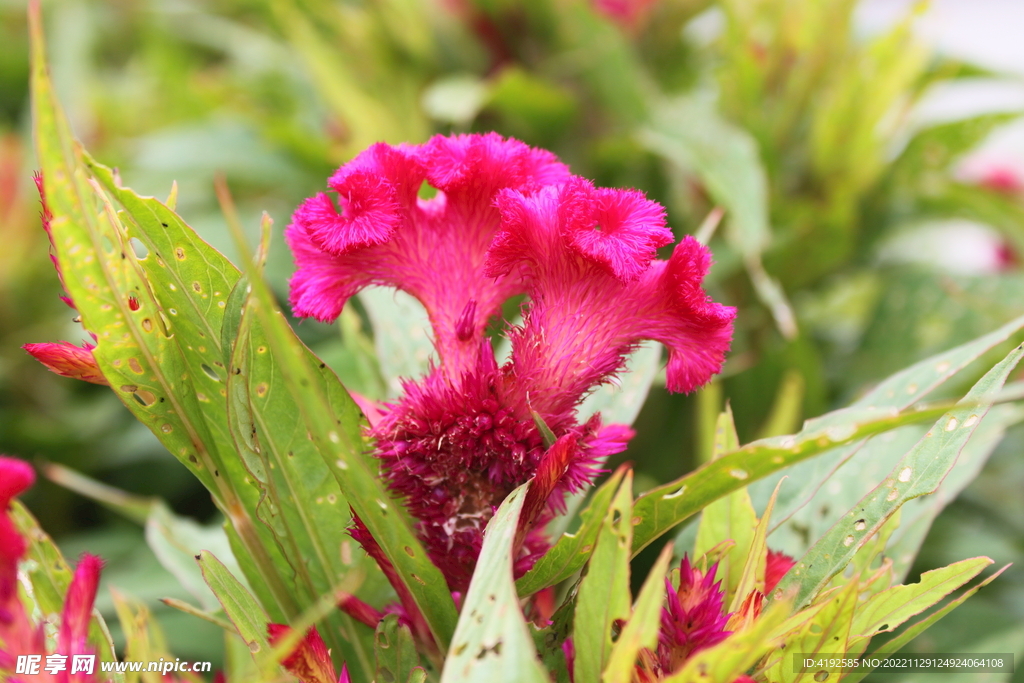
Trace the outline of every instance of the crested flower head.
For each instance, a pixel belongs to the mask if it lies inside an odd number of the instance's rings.
[[[705,383],[721,366],[731,338],[733,309],[710,302],[700,284],[711,262],[706,248],[689,238],[681,242],[667,261],[656,260],[656,251],[674,241],[661,206],[635,191],[598,188],[574,176],[550,153],[490,134],[436,137],[421,146],[376,144],[340,169],[327,182],[333,195],[319,194],[300,205],[285,233],[298,266],[290,286],[294,312],[327,321],[338,316],[347,299],[368,285],[384,285],[403,290],[420,300],[429,315],[437,357],[426,377],[405,380],[403,394],[373,425],[372,434],[389,488],[404,497],[426,547],[455,592],[465,592],[481,546],[483,529],[498,505],[516,487],[537,475],[525,505],[515,572],[524,573],[549,545],[540,530],[567,495],[589,484],[607,457],[624,450],[633,433],[627,426],[602,424],[599,415],[581,422],[575,413],[580,402],[596,385],[613,380],[638,342],[652,338],[669,347],[668,388],[687,392]],[[485,331],[507,299],[526,294],[522,324],[509,330],[512,358],[500,368]],[[418,196],[424,181],[438,191],[430,200]]]

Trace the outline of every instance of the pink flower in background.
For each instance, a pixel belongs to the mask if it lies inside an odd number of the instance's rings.
[[[492,134],[437,137],[419,146],[377,144],[340,169],[328,182],[339,202],[322,193],[301,204],[285,234],[298,266],[290,286],[294,312],[327,321],[338,316],[347,299],[367,285],[390,285],[417,297],[429,314],[438,359],[424,378],[405,380],[403,395],[371,427],[387,485],[404,498],[433,561],[441,568],[452,591],[465,592],[480,550],[483,530],[497,506],[515,487],[536,476],[521,519],[516,574],[524,573],[549,544],[540,529],[563,503],[565,494],[587,486],[608,456],[623,451],[633,431],[622,425],[604,425],[597,414],[581,424],[575,410],[587,393],[622,370],[627,356],[641,340],[655,339],[669,346],[668,388],[690,392],[719,371],[730,342],[734,309],[711,302],[700,286],[711,260],[706,248],[689,238],[676,247],[669,261],[656,260],[656,250],[674,241],[661,207],[638,192],[598,188],[572,175],[552,154]],[[485,329],[510,297],[526,294],[522,324],[510,329],[511,360],[499,367]],[[388,573],[387,560],[358,522],[354,534]],[[433,199],[418,198],[424,180],[439,191]],[[406,605],[410,627],[417,633],[414,605]],[[546,444],[540,422],[555,436]]]
[[[80,347],[64,341],[49,343],[33,343],[25,344],[22,348],[51,371],[62,376],[108,386],[109,383],[100,371],[92,354],[93,344],[85,343]]]
[[[70,660],[76,655],[94,655],[96,651],[87,643],[89,626],[102,565],[100,558],[84,553],[76,568],[65,598],[54,652],[68,657],[67,669],[52,674],[41,667],[39,673],[23,677],[15,673],[18,655],[41,655],[47,652],[44,624],[34,624],[17,596],[17,565],[27,552],[27,545],[17,530],[8,512],[11,500],[25,491],[34,483],[34,474],[29,464],[16,459],[0,456],[0,671],[10,683],[91,683],[100,679],[96,665],[93,673],[78,672],[72,674]]]
[[[765,595],[770,594],[782,578],[795,565],[795,560],[786,554],[778,551],[768,550],[766,562],[765,581]]]

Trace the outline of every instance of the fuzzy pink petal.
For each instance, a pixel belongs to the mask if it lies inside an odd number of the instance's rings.
[[[8,514],[8,509],[12,499],[31,487],[35,480],[34,471],[28,463],[18,459],[0,456],[0,630],[5,622],[14,618],[12,611],[16,609],[12,602],[16,602],[17,566],[26,551],[26,542],[18,532]]]
[[[86,344],[82,347],[76,346],[68,342],[56,342],[54,343],[32,343],[23,345],[23,349],[45,366],[52,372],[62,376],[102,385],[110,385],[98,367],[92,353],[92,345]]]
[[[640,192],[602,188],[594,191],[593,211],[585,222],[565,227],[570,231],[569,242],[580,254],[606,268],[619,279],[625,282],[637,279],[648,267],[658,248],[672,243],[674,238],[670,230],[666,227],[663,207],[656,202],[650,201]]]
[[[689,391],[704,383],[720,369],[731,340],[734,309],[711,302],[700,284],[711,262],[708,250],[691,238],[683,239],[668,261],[650,260],[654,249],[666,239],[661,215],[636,194],[597,192],[584,181],[574,181],[557,188],[550,187],[530,196],[514,191],[503,192],[497,201],[503,217],[502,229],[490,250],[488,269],[493,274],[519,272],[531,297],[522,328],[512,331],[512,372],[516,374],[518,390],[533,397],[538,412],[561,412],[575,405],[586,391],[618,372],[637,343],[646,339],[658,340],[669,348],[668,386],[671,391]],[[610,221],[609,238],[579,238],[582,229],[599,215],[613,215],[622,220]]]

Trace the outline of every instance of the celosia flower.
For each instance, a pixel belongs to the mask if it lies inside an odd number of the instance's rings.
[[[100,371],[92,354],[93,344],[85,343],[80,347],[65,341],[50,343],[32,343],[26,344],[21,347],[51,371],[62,376],[108,386],[109,383]]]
[[[85,342],[80,347],[65,341],[52,343],[32,343],[23,345],[23,349],[54,373],[66,377],[103,385],[109,384],[99,369],[91,351],[95,345]],[[40,196],[41,208],[41,222],[52,244],[52,236],[50,226],[53,217],[46,201],[42,175],[37,173],[34,178]],[[55,255],[51,249],[51,259],[63,285],[63,275]],[[71,298],[65,294],[60,297],[69,307],[75,308]]]
[[[0,456],[0,670],[11,683],[91,683],[100,679],[97,673],[71,672],[70,665],[63,671],[51,673],[42,668],[38,674],[23,678],[14,674],[18,655],[41,655],[47,652],[43,624],[33,624],[20,601],[17,592],[17,566],[27,550],[25,541],[18,533],[8,514],[10,501],[33,484],[34,474],[30,466],[22,461]],[[102,565],[99,557],[83,554],[76,569],[66,595],[54,653],[67,656],[96,654],[87,642],[89,625]]]
[[[680,669],[693,654],[723,641],[730,633],[726,628],[731,615],[724,612],[724,593],[719,582],[714,581],[718,564],[713,565],[705,572],[691,566],[685,555],[680,564],[678,587],[674,586],[670,577],[666,577],[667,604],[662,609],[661,626],[657,651],[642,650],[633,677],[639,683],[653,683],[669,676]]]
[[[333,663],[325,643],[315,627],[310,627],[291,652],[282,662],[285,669],[299,679],[300,683],[349,683],[348,668],[344,665],[340,677],[335,676]],[[270,643],[275,646],[292,631],[290,626],[270,623],[266,626]]]
[[[570,493],[589,483],[606,457],[622,451],[633,432],[623,425],[602,425],[599,415],[580,424],[575,410],[586,393],[622,370],[627,356],[641,340],[655,339],[669,346],[668,388],[689,392],[719,370],[730,340],[734,310],[711,302],[700,286],[711,260],[706,249],[688,237],[666,262],[655,259],[657,249],[672,242],[661,207],[634,191],[599,189],[569,173],[552,155],[491,134],[435,138],[421,146],[376,145],[342,168],[328,181],[341,206],[322,193],[300,205],[285,235],[297,259],[291,297],[295,313],[329,321],[338,315],[350,295],[371,284],[392,286],[414,295],[429,312],[438,359],[425,378],[405,381],[403,394],[371,428],[388,486],[404,498],[429,553],[455,592],[465,592],[479,553],[483,530],[496,507],[515,487],[537,475],[524,509],[516,573],[526,572],[548,543],[539,530]],[[499,368],[484,329],[507,299],[526,293],[522,325],[511,330],[512,359]],[[388,571],[386,559],[358,523],[354,534]],[[439,190],[435,198],[423,200],[417,194],[424,180]],[[556,439],[546,444],[537,421],[543,422]]]

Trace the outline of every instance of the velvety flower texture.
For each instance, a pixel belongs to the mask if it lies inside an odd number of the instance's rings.
[[[18,655],[41,655],[47,653],[46,640],[43,623],[34,624],[17,596],[17,566],[27,550],[27,545],[16,529],[8,513],[11,500],[29,488],[34,482],[34,473],[28,464],[17,459],[0,456],[0,677],[11,683],[92,683],[100,680],[97,665],[93,674],[80,672],[70,673],[70,666],[64,671],[50,673],[41,667],[38,674],[24,677],[14,674]],[[95,654],[87,641],[89,624],[97,589],[102,563],[98,557],[84,554],[78,563],[66,596],[57,634],[55,653],[70,657],[80,654]]]
[[[285,233],[298,267],[290,286],[294,313],[328,321],[338,316],[348,298],[369,284],[401,288],[421,301],[429,315],[438,359],[425,377],[404,382],[404,393],[371,428],[387,485],[406,500],[430,555],[455,592],[465,592],[481,546],[483,529],[497,506],[512,489],[536,475],[521,521],[516,573],[526,571],[549,544],[539,530],[570,493],[588,485],[607,456],[623,451],[633,432],[626,426],[602,424],[599,415],[580,423],[575,411],[585,394],[623,369],[628,354],[644,339],[659,340],[669,348],[668,388],[687,392],[705,383],[721,366],[731,338],[734,309],[711,302],[700,286],[711,260],[707,250],[691,238],[683,239],[667,262],[655,259],[657,249],[673,242],[661,206],[635,191],[598,188],[575,176],[551,154],[493,134],[436,137],[421,146],[376,144],[340,169],[327,182],[336,197],[320,193],[300,205]],[[511,359],[499,368],[485,330],[506,300],[524,294],[523,323],[510,329]],[[358,524],[354,534],[383,565],[387,562]],[[431,200],[417,196],[424,181],[439,191]],[[537,422],[543,422],[556,439],[546,444]]]

